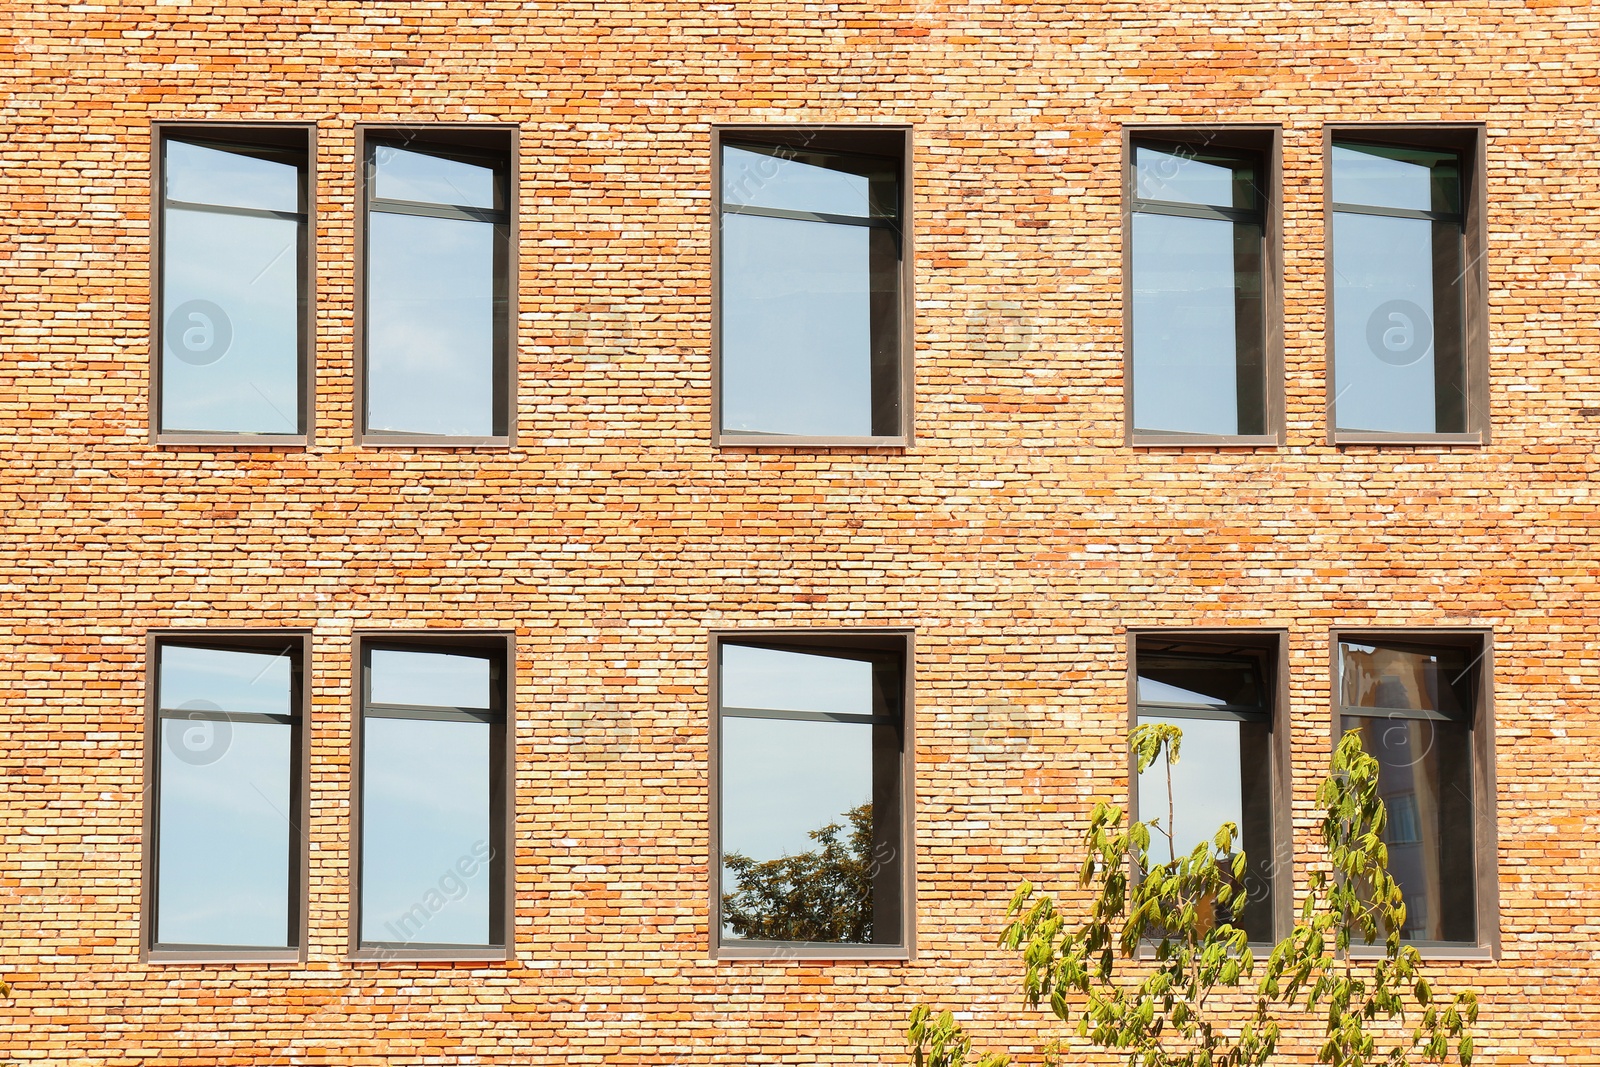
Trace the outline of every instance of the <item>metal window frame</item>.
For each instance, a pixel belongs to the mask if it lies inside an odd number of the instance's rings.
[[[912,126],[902,123],[715,123],[709,131],[711,195],[711,445],[718,449],[853,449],[876,450],[911,448],[915,440],[915,333],[914,150]],[[745,140],[776,147],[794,147],[832,154],[866,154],[888,162],[899,162],[899,209],[897,214],[900,254],[897,274],[899,306],[896,392],[899,409],[899,434],[848,436],[725,433],[722,428],[722,212],[722,150],[725,142]],[[854,225],[871,225],[867,220],[839,220]],[[736,214],[757,213],[741,209]]]
[[[846,628],[821,626],[814,628],[731,628],[711,630],[707,637],[708,744],[708,958],[717,961],[785,962],[818,960],[907,962],[916,958],[916,920],[914,630],[901,628]],[[721,809],[720,650],[723,643],[786,647],[798,652],[836,652],[865,651],[899,655],[901,666],[901,754],[898,768],[900,800],[900,901],[901,931],[897,943],[860,945],[843,943],[723,941],[721,913]]]
[[[150,125],[150,367],[147,430],[149,442],[158,447],[199,448],[234,447],[254,449],[303,449],[315,443],[316,380],[317,180],[317,123],[310,121],[173,120],[153,120]],[[287,148],[304,153],[305,207],[299,265],[301,271],[297,402],[300,427],[295,433],[277,434],[163,430],[161,426],[164,254],[164,141],[174,137],[248,145],[259,143],[263,147]],[[296,132],[304,137],[303,145],[295,148],[288,143]]]
[[[374,122],[355,125],[354,344],[355,349],[352,424],[353,442],[359,448],[456,449],[510,449],[516,446],[518,401],[519,193],[519,125],[508,123],[460,123]],[[433,152],[499,160],[497,180],[504,185],[504,236],[497,234],[495,244],[495,286],[504,293],[494,327],[493,382],[493,424],[505,432],[481,436],[375,431],[367,428],[368,262],[369,220],[372,210],[369,142],[407,140]],[[443,214],[434,210],[429,215],[495,222],[501,211],[485,211],[483,219],[474,211]]]
[[[1124,444],[1137,449],[1214,449],[1224,447],[1273,448],[1286,445],[1282,207],[1282,125],[1251,123],[1210,123],[1206,124],[1138,123],[1122,125],[1122,340]],[[1255,153],[1262,162],[1262,207],[1251,216],[1261,222],[1263,424],[1262,434],[1222,435],[1136,430],[1133,415],[1133,218],[1138,204],[1134,150],[1137,144],[1161,143]]]
[[[282,963],[302,965],[306,962],[309,907],[309,803],[312,657],[311,630],[302,628],[264,629],[236,628],[162,629],[146,631],[144,680],[145,728],[143,771],[143,806],[141,862],[140,962],[155,964],[203,964]],[[291,745],[291,818],[289,870],[289,927],[293,943],[286,947],[164,945],[155,941],[156,929],[161,713],[159,706],[159,650],[169,645],[244,651],[291,650],[297,661],[292,669],[291,707],[294,718]]]
[[[1140,646],[1181,644],[1201,655],[1249,655],[1258,658],[1263,674],[1263,692],[1268,702],[1266,716],[1269,732],[1269,783],[1272,854],[1272,942],[1252,942],[1253,948],[1269,947],[1293,929],[1295,887],[1293,821],[1293,777],[1289,673],[1289,631],[1282,627],[1241,626],[1237,627],[1129,627],[1126,632],[1127,730],[1137,727],[1140,711],[1138,696],[1138,667]],[[1129,821],[1138,821],[1137,758],[1130,749],[1126,758]],[[1241,715],[1196,713],[1187,717],[1240,720]],[[1130,877],[1138,877],[1130,857]],[[1259,715],[1250,715],[1251,721],[1261,721]]]
[[[1476,653],[1469,667],[1478,671],[1469,723],[1474,797],[1473,856],[1477,942],[1408,942],[1427,959],[1467,961],[1500,959],[1502,950],[1498,882],[1498,846],[1493,695],[1493,631],[1486,627],[1406,627],[1343,625],[1329,629],[1329,701],[1330,753],[1342,737],[1341,720],[1344,715],[1340,649],[1342,642],[1368,640],[1416,645],[1419,649],[1452,647]],[[1368,958],[1383,955],[1383,945],[1351,944],[1351,957]]]
[[[1491,443],[1491,411],[1489,333],[1487,210],[1487,130],[1484,122],[1420,122],[1412,123],[1337,123],[1324,126],[1322,152],[1324,233],[1326,441],[1331,446],[1409,446],[1423,448],[1483,447]],[[1462,366],[1466,419],[1464,432],[1422,433],[1338,429],[1336,401],[1339,394],[1335,370],[1334,307],[1335,251],[1332,236],[1334,211],[1332,150],[1335,140],[1398,147],[1431,148],[1458,152],[1461,160],[1462,294]],[[1366,208],[1362,214],[1394,214],[1398,209]],[[1425,211],[1404,216],[1433,214]]]
[[[351,645],[350,794],[351,825],[348,844],[349,898],[346,958],[362,962],[509,962],[515,960],[515,821],[516,813],[515,634],[506,630],[375,629],[354,631]],[[498,690],[491,690],[491,699],[500,703],[498,722],[491,722],[490,791],[490,931],[491,943],[484,946],[366,942],[361,940],[361,871],[363,834],[362,773],[369,651],[375,648],[427,652],[469,651],[499,658],[501,676]],[[460,709],[428,709],[436,713]]]

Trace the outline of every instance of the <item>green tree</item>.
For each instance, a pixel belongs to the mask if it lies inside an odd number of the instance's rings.
[[[845,813],[851,827],[847,840],[839,840],[844,827],[836,822],[808,833],[821,847],[793,856],[759,862],[736,852],[725,855],[723,861],[735,880],[735,888],[722,896],[723,919],[738,937],[759,940],[868,943],[872,941],[873,917],[872,885],[877,866],[873,861],[872,805],[868,802]]]
[[[1406,910],[1399,886],[1390,874],[1383,836],[1387,815],[1378,793],[1378,765],[1353,731],[1342,738],[1316,797],[1323,812],[1320,829],[1331,868],[1315,871],[1296,926],[1270,953],[1259,979],[1246,934],[1230,922],[1247,867],[1236,824],[1228,823],[1184,856],[1176,853],[1170,817],[1126,824],[1120,807],[1098,802],[1091,813],[1080,880],[1094,895],[1086,921],[1071,926],[1049,897],[1024,881],[1010,903],[1001,943],[1024,957],[1023,994],[1030,1007],[1046,1003],[1054,1016],[1096,1046],[1125,1054],[1130,1067],[1260,1067],[1271,1058],[1281,1037],[1280,1014],[1298,1011],[1324,1027],[1317,1061],[1330,1067],[1405,1067],[1420,1058],[1444,1063],[1453,1050],[1462,1067],[1470,1067],[1477,1002],[1470,990],[1442,1003],[1422,975],[1419,952],[1400,941]],[[951,1015],[916,1007],[907,1034],[916,1067],[967,1067],[972,1044]],[[1168,723],[1137,727],[1130,739],[1140,774],[1165,755],[1169,775],[1180,754],[1181,730]],[[1151,957],[1135,982],[1117,978],[1119,960],[1138,965],[1145,945]],[[1357,938],[1370,945],[1382,937],[1383,955],[1362,959],[1348,953]],[[1151,861],[1152,831],[1166,839],[1166,863]],[[1002,1067],[1009,1058],[989,1054],[974,1067]],[[1046,1063],[1061,1062],[1059,1041],[1044,1049]]]

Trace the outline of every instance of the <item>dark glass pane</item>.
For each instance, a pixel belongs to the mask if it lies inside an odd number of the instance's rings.
[[[1379,761],[1379,790],[1391,817],[1384,837],[1388,846],[1389,869],[1401,888],[1408,911],[1402,935],[1412,941],[1472,943],[1476,941],[1473,805],[1471,779],[1470,731],[1465,723],[1433,720],[1344,716],[1343,729],[1360,731],[1364,748]]]
[[[361,941],[485,946],[490,941],[490,726],[485,723],[365,717],[362,759]]]
[[[1239,845],[1247,854],[1247,874],[1238,887],[1245,893],[1243,906],[1207,902],[1213,920],[1239,924],[1255,942],[1272,940],[1272,855],[1269,728],[1267,722],[1246,722],[1139,714],[1138,723],[1172,723],[1183,731],[1178,761],[1170,766],[1162,759],[1137,778],[1139,818],[1144,821],[1157,820],[1162,829],[1152,833],[1150,860],[1158,865],[1187,854],[1199,843],[1212,841],[1223,823],[1232,822],[1240,829]]]
[[[1420,211],[1459,213],[1461,209],[1461,169],[1459,157],[1455,152],[1402,147],[1335,143],[1332,150],[1333,200],[1338,203]]]
[[[373,649],[370,654],[371,702],[382,704],[418,705],[452,708],[487,710],[491,708],[491,660],[486,657],[433,652]]]
[[[873,823],[875,726],[863,724],[765,719],[723,716],[721,746],[721,824],[724,937],[766,941],[865,942],[895,940],[899,931],[874,929],[874,839],[880,835]]]
[[[229,433],[299,433],[302,223],[289,220],[193,211],[169,207],[163,213],[161,429]]]
[[[380,198],[484,209],[497,209],[494,168],[488,165],[460,160],[415,149],[380,144],[373,148],[374,172],[373,195]]]
[[[156,938],[161,945],[290,946],[290,846],[292,726],[267,723],[163,718],[160,734],[157,847]],[[230,698],[225,689],[208,698],[219,703]]]
[[[456,436],[494,436],[495,307],[494,228],[493,224],[373,211],[369,216],[366,419],[368,430]]]
[[[1430,711],[1465,720],[1471,719],[1474,657],[1461,648],[1430,649],[1359,642],[1341,642],[1341,701],[1345,708],[1373,708]]]
[[[1133,397],[1135,429],[1146,431],[1228,435],[1263,432],[1265,417],[1262,398],[1261,229],[1258,224],[1137,212],[1133,217],[1132,286]]]
[[[874,367],[883,361],[877,349],[891,346],[899,311],[894,237],[886,231],[859,226],[729,214],[723,216],[722,309],[722,429],[729,433],[856,436],[895,432],[893,427],[874,426],[874,391],[894,392],[897,383],[874,380]]]
[[[1237,157],[1182,145],[1162,147],[1136,146],[1135,151],[1135,194],[1137,198],[1223,208],[1250,209],[1258,207],[1254,165]]]
[[[1138,702],[1147,703],[1205,708],[1266,709],[1258,664],[1250,659],[1169,654],[1141,654],[1138,658]]]
[[[238,713],[291,715],[293,659],[288,651],[247,651],[164,644],[160,650],[159,700],[162,709],[181,709],[198,708]]]
[[[165,143],[164,175],[166,199],[193,203],[293,213],[301,210],[301,167],[287,158],[274,159],[257,150],[168,139]]]
[[[864,218],[892,213],[895,205],[892,193],[893,171],[884,162],[858,158],[847,159],[793,148],[724,145],[722,167],[722,204],[761,207]]]
[[[1459,225],[1414,219],[1336,212],[1333,219],[1335,404],[1339,429],[1417,433],[1464,431],[1460,288],[1461,262]]]
[[[721,647],[720,699],[723,707],[873,715],[873,664],[866,660],[724,643]]]

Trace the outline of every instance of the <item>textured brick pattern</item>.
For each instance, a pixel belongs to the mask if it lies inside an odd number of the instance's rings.
[[[1328,629],[1331,625],[1487,625],[1495,632],[1503,960],[1445,968],[1486,991],[1482,1063],[1600,1063],[1600,820],[1594,798],[1599,674],[1593,436],[1600,419],[1600,23],[1586,5],[1490,2],[1422,3],[652,5],[616,3],[6,3],[0,388],[4,711],[0,958],[19,990],[0,1010],[0,1063],[878,1064],[897,1057],[906,1007],[920,997],[976,1007],[980,1040],[1026,1047],[1012,964],[992,943],[1005,897],[1023,874],[1057,884],[1093,797],[1123,795],[1124,631],[1130,625],[1272,624],[1290,627],[1300,884],[1312,859],[1311,788],[1328,747]],[[917,628],[919,950],[913,964],[709,962],[707,957],[705,633],[713,626],[871,624]],[[709,124],[715,121],[867,121],[911,121],[917,140],[917,445],[900,453],[709,448]],[[154,626],[280,626],[315,627],[309,962],[305,965],[141,965],[138,955],[144,632]],[[346,962],[350,632],[370,626],[509,627],[518,633],[517,959],[507,966]],[[317,444],[306,450],[152,447],[147,441],[149,120],[223,118],[318,120]],[[514,121],[522,127],[518,446],[508,451],[352,448],[353,124],[357,121]],[[1482,120],[1488,125],[1493,445],[1479,450],[1326,446],[1321,124],[1378,120]],[[1122,445],[1119,123],[1225,120],[1284,124],[1288,445],[1280,449],[1134,452]]]

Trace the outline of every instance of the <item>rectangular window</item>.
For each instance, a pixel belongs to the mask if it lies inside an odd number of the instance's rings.
[[[364,444],[503,444],[509,440],[514,371],[512,329],[514,181],[514,132],[507,129],[432,127],[363,130],[361,138],[364,236],[362,330],[361,424]]]
[[[1279,725],[1284,638],[1278,631],[1162,631],[1136,632],[1132,638],[1135,723],[1171,723],[1183,731],[1178,761],[1159,760],[1134,778],[1134,818],[1160,823],[1151,840],[1151,863],[1164,864],[1212,838],[1225,822],[1239,827],[1240,844],[1247,857],[1247,871],[1239,886],[1243,903],[1227,907],[1213,901],[1213,918],[1244,928],[1252,942],[1271,943],[1288,924],[1291,845],[1285,804],[1288,762],[1286,731]]]
[[[1280,443],[1282,395],[1281,297],[1278,282],[1278,128],[1196,127],[1126,130],[1126,308],[1129,441],[1134,444]]]
[[[310,169],[312,129],[298,126],[155,126],[154,155],[157,169],[153,276],[155,281],[153,427],[157,440],[224,442],[302,440],[308,431],[310,314]]]
[[[356,785],[359,816],[355,940],[357,957],[506,958],[510,925],[508,705],[510,656],[507,637],[366,635],[359,640],[359,758]]]
[[[726,957],[908,958],[912,924],[909,790],[910,636],[902,633],[802,633],[724,634],[713,638],[714,847],[712,909],[716,955]]]
[[[780,128],[722,128],[713,132],[718,211],[717,229],[716,433],[720,444],[904,444],[911,437],[910,298],[908,201],[909,129],[788,126]]]
[[[1484,268],[1482,138],[1478,127],[1330,130],[1328,164],[1332,372],[1329,386],[1331,425],[1336,442],[1427,440],[1479,442],[1487,435],[1486,273]]]
[[[1390,868],[1404,895],[1408,917],[1402,935],[1415,944],[1457,947],[1490,944],[1497,928],[1492,902],[1479,899],[1483,894],[1493,897],[1494,858],[1484,845],[1492,826],[1492,789],[1484,760],[1493,758],[1487,734],[1488,635],[1441,632],[1341,634],[1337,641],[1337,732],[1359,731],[1365,750],[1380,761],[1380,792],[1389,816],[1385,834]]]
[[[296,960],[303,942],[303,794],[306,637],[301,635],[208,633],[151,636],[149,763],[151,781],[147,849],[147,957],[153,959]]]

